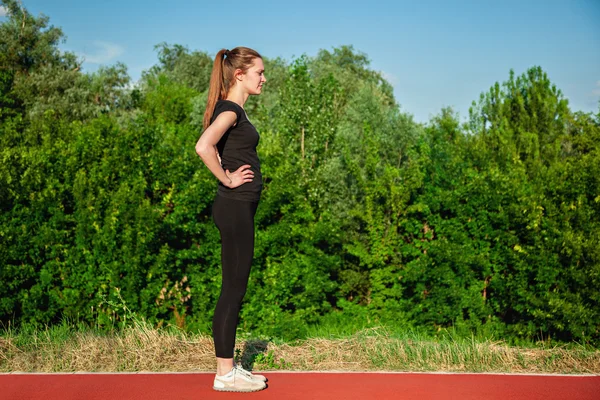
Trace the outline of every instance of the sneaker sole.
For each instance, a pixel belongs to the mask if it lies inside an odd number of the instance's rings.
[[[226,392],[255,392],[260,391],[266,389],[267,386],[265,385],[264,387],[255,389],[245,389],[225,388],[217,388],[213,386],[213,388],[215,391]]]

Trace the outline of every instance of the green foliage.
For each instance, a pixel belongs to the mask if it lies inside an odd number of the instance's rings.
[[[161,43],[155,46],[155,50],[157,50],[159,63],[143,73],[143,78],[145,82],[162,74],[166,74],[169,79],[183,86],[191,88],[198,92],[203,92],[208,88],[213,64],[212,58],[205,52],[199,52],[195,51],[190,54],[186,47],[179,45],[170,46],[165,43]]]
[[[286,362],[284,358],[276,359],[273,350],[269,350],[268,354],[262,353],[258,354],[254,359],[253,362],[259,369],[272,370],[285,369],[289,369],[292,363]]]
[[[7,20],[0,25],[0,64],[3,68],[20,75],[33,71],[48,64],[58,64],[74,61],[72,53],[61,53],[57,46],[63,37],[62,29],[51,26],[48,26],[49,18],[43,15],[37,18],[33,16],[15,0],[1,0],[0,4],[7,10]]]
[[[344,332],[382,324],[434,333],[453,329],[461,334],[500,335],[507,339],[578,341],[597,344],[600,337],[600,116],[570,111],[566,100],[539,66],[517,77],[511,70],[507,83],[496,84],[472,106],[469,123],[461,125],[452,109],[444,109],[425,126],[417,124],[395,104],[390,84],[370,68],[366,55],[344,46],[288,62],[265,59],[268,81],[264,95],[248,100],[245,108],[261,136],[258,149],[263,171],[264,190],[256,218],[256,245],[249,287],[241,314],[241,331],[292,339],[308,335],[322,323]],[[158,326],[171,325],[208,334],[220,288],[220,240],[210,214],[217,183],[192,148],[199,136],[212,60],[205,52],[190,52],[181,45],[158,45],[159,63],[146,73],[138,86],[130,89],[126,66],[118,64],[88,75],[80,70],[74,57],[56,49],[63,32],[49,25],[46,17],[33,18],[13,0],[3,0],[9,18],[0,27],[0,282],[0,321],[31,325],[56,324],[67,318],[108,329],[126,324],[133,316]],[[262,362],[275,367],[278,362],[266,355]]]

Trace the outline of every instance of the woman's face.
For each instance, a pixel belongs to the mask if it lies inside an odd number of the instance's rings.
[[[264,66],[262,58],[255,58],[254,63],[246,72],[243,76],[242,82],[246,91],[251,95],[256,95],[260,94],[262,90],[262,86],[266,81],[264,73]]]

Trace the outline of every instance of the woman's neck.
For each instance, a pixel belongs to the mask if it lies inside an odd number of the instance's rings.
[[[241,106],[243,108],[245,103],[249,96],[249,94],[241,91],[236,90],[235,86],[231,91],[230,90],[225,99],[234,102]]]

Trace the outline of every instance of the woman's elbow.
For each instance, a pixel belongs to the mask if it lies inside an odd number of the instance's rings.
[[[208,154],[208,153],[210,150],[210,146],[206,146],[205,144],[199,143],[197,145],[196,143],[195,149],[196,153],[202,158],[204,158],[204,155]]]

